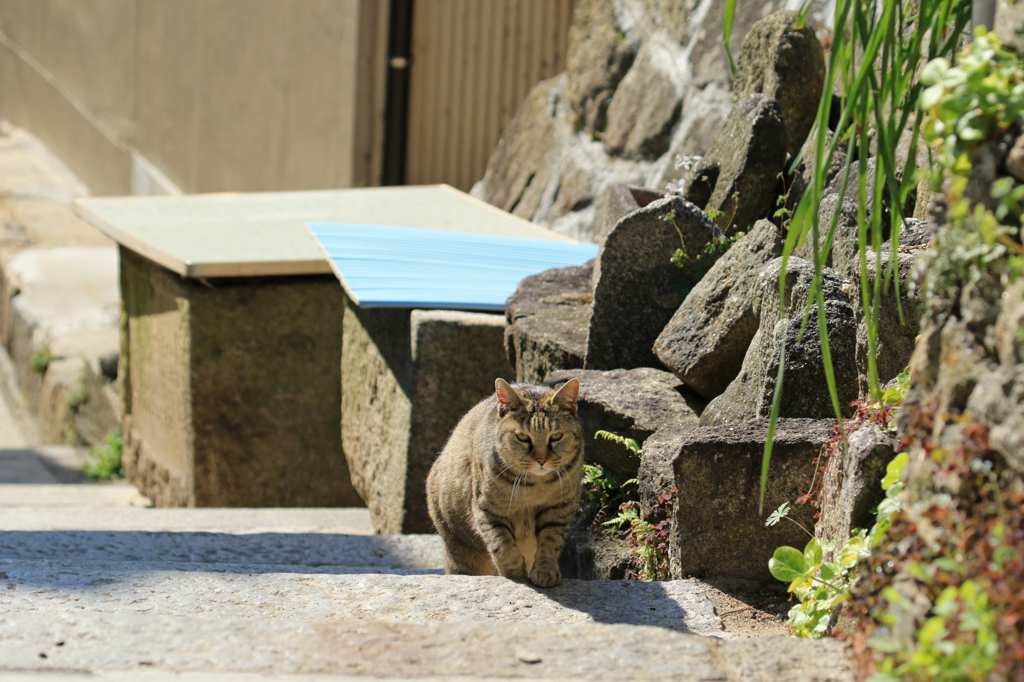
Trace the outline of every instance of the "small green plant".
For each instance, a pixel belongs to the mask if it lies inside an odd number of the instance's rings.
[[[44,346],[33,353],[30,359],[30,367],[32,371],[40,375],[45,374],[49,366],[56,358],[53,354],[49,346]]]
[[[848,599],[857,579],[856,570],[860,560],[869,556],[872,548],[876,547],[891,525],[891,517],[903,507],[898,498],[904,487],[901,477],[909,458],[906,453],[902,453],[888,464],[882,487],[886,492],[886,499],[879,505],[875,525],[868,531],[855,529],[850,538],[837,553],[835,547],[822,545],[813,535],[803,551],[787,546],[777,548],[769,562],[769,571],[779,580],[790,583],[789,591],[795,593],[800,602],[789,611],[788,621],[793,634],[805,638],[820,638],[828,635],[844,602]],[[770,516],[766,525],[774,525],[787,516],[789,508],[786,502]],[[826,554],[833,554],[833,561],[824,561]]]
[[[604,430],[598,430],[595,434],[595,438],[602,438],[617,443],[626,447],[627,449],[638,457],[642,457],[642,446],[634,439],[626,437]]]
[[[77,414],[81,407],[86,401],[86,393],[80,388],[72,388],[65,393],[64,400],[65,404],[73,414]]]
[[[659,496],[654,510],[655,515],[663,519],[653,524],[640,517],[638,503],[632,502],[622,505],[619,515],[628,521],[630,527],[623,533],[637,558],[638,577],[645,581],[669,580],[668,548],[670,529],[670,522],[673,500],[677,490],[673,487],[670,493]]]
[[[90,458],[83,467],[83,473],[92,478],[103,480],[116,480],[124,477],[122,462],[123,437],[120,429],[115,429],[108,434],[103,445],[95,447],[90,450]]]
[[[793,188],[793,182],[787,189],[785,185],[785,173],[781,172],[777,175],[783,185],[783,193],[777,197],[776,205],[779,207],[772,216],[780,220],[780,225],[783,229],[787,229],[792,221],[792,211],[789,207],[789,197]]]
[[[583,500],[581,516],[594,522],[596,526],[610,526],[615,530],[624,530],[629,523],[616,516],[609,521],[607,517],[617,510],[624,504],[636,499],[637,479],[633,478],[624,481],[598,464],[584,464],[582,482]],[[595,439],[600,438],[619,443],[639,457],[642,450],[636,440],[599,429],[595,434]]]
[[[668,549],[669,529],[672,501],[677,489],[672,489],[670,493],[659,496],[654,513],[663,520],[653,524],[641,517],[639,511],[641,504],[634,498],[639,479],[632,478],[621,484],[626,492],[625,499],[619,498],[617,506],[613,507],[612,494],[605,499],[605,508],[616,508],[619,513],[599,525],[622,532],[637,559],[637,577],[645,581],[662,580],[668,579]],[[642,457],[642,445],[635,440],[603,430],[596,432],[595,436],[618,443],[638,457]],[[605,485],[609,475],[604,474],[605,481],[599,485]],[[587,479],[586,464],[583,479]]]

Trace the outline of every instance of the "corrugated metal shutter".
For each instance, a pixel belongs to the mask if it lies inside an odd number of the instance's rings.
[[[414,10],[406,179],[406,184],[446,183],[466,191],[484,174],[488,157],[523,99],[535,84],[564,70],[567,36],[576,0],[416,0]]]

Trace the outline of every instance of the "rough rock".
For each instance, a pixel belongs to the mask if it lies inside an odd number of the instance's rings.
[[[906,367],[914,351],[917,336],[920,332],[919,321],[919,305],[910,288],[910,277],[916,258],[913,253],[897,252],[897,273],[899,284],[890,281],[888,293],[884,289],[879,301],[879,316],[877,326],[874,359],[879,383],[884,384],[900,374]],[[860,394],[865,395],[869,392],[868,365],[870,354],[867,319],[860,301],[860,276],[853,278],[855,311],[858,319],[857,336],[857,366],[859,374]],[[879,257],[871,250],[866,255],[867,272],[870,292],[879,261],[883,270],[882,277],[887,276],[891,256],[886,242]],[[908,230],[907,241],[919,241],[922,237],[920,230]]]
[[[593,261],[581,266],[553,269],[525,278],[520,282],[515,293],[506,301],[505,312],[508,324],[504,338],[509,364],[514,369],[515,382],[540,383],[552,372],[564,369],[582,368],[586,350],[586,337],[592,305],[591,285]]]
[[[629,70],[637,56],[638,46],[635,41],[624,40],[615,11],[614,3],[604,0],[584,0],[577,5],[569,33],[566,57],[566,70],[568,77],[566,96],[582,127],[595,131],[603,131],[606,126],[608,107],[619,84]]]
[[[684,92],[672,52],[657,40],[650,40],[641,47],[635,62],[617,88],[607,109],[607,128],[603,137],[604,149],[609,154],[632,159],[656,158],[668,151],[673,128],[679,119]]]
[[[695,163],[705,162],[704,174],[712,173],[715,179],[705,187],[698,186],[689,191],[699,192],[695,196],[699,198],[708,195],[701,201],[688,200],[702,208],[706,206],[718,177],[720,168],[718,163],[706,157],[727,114],[728,108],[723,112],[716,108],[709,108],[705,102],[697,102],[691,97],[684,102],[682,119],[691,123],[669,154],[671,161],[655,185],[659,187],[666,187],[672,184],[687,186],[694,180],[703,176],[697,175],[697,167],[686,163],[687,159]]]
[[[830,459],[824,471],[820,497],[822,515],[815,528],[815,536],[823,542],[833,542],[837,549],[841,548],[850,537],[852,528],[869,529],[875,522],[874,508],[885,496],[880,484],[886,472],[886,465],[895,457],[897,442],[887,434],[880,432],[873,423],[867,423],[849,435],[846,448],[839,448],[837,454]]]
[[[619,183],[609,186],[599,200],[596,208],[593,229],[593,236],[598,243],[604,240],[608,234],[621,219],[630,213],[649,204],[654,201],[663,197],[664,193],[653,189],[627,185]]]
[[[899,234],[899,247],[906,249],[917,247],[927,246],[930,242],[933,236],[931,229],[925,221],[913,218],[905,218],[901,227]],[[888,244],[883,244],[883,253],[887,250]]]
[[[685,388],[675,376],[667,372],[650,368],[639,368],[628,370],[597,371],[591,370],[569,370],[552,373],[544,383],[555,388],[573,377],[580,380],[578,411],[583,431],[585,456],[587,461],[599,464],[608,471],[624,479],[635,477],[641,461],[621,444],[595,437],[597,430],[606,430],[642,443],[661,427],[670,424],[696,424],[704,401]]]
[[[494,378],[512,375],[502,344],[506,321],[499,315],[451,311],[359,308],[349,303],[344,318],[341,365],[342,373],[341,436],[354,486],[367,504],[375,530],[380,533],[428,533],[434,530],[426,509],[425,481],[431,465],[461,417],[482,399],[493,393]]]
[[[540,83],[532,89],[505,130],[489,161],[484,178],[484,201],[528,220],[532,218],[539,204],[558,150],[558,140],[572,132],[570,124],[556,116],[557,109],[552,107],[552,98],[558,98],[564,86],[560,77],[553,77]]]
[[[587,527],[575,525],[569,529],[559,562],[559,568],[564,579],[587,580],[621,580],[629,578],[637,557],[620,534],[600,531],[596,532]]]
[[[730,82],[729,66],[723,41],[724,2],[712,2],[701,26],[703,30],[695,36],[696,40],[691,49],[692,70],[694,82],[700,88],[717,83],[726,84]],[[785,7],[785,0],[738,0],[735,12],[730,39],[730,50],[735,60],[741,53],[745,37],[758,21]],[[824,3],[814,1],[815,10]]]
[[[1015,178],[1020,181],[1024,182],[1024,135],[1019,135],[1015,141],[1012,147],[1008,153],[1005,162],[1006,171]]]
[[[784,238],[770,221],[762,220],[756,223],[752,231],[738,240],[727,253],[723,255],[693,289],[657,338],[653,350],[658,359],[692,389],[708,400],[721,394],[740,371],[746,351],[758,328],[758,319],[754,312],[755,297],[761,293],[756,287],[759,273],[768,262],[781,255]]]
[[[658,498],[662,495],[669,494],[675,485],[672,461],[677,453],[684,438],[697,424],[671,424],[662,427],[644,441],[640,468],[638,474],[641,517],[653,524],[665,518],[658,508]]]
[[[768,561],[777,547],[784,545],[803,547],[807,536],[791,522],[765,527],[764,518],[784,502],[791,502],[809,488],[815,471],[815,460],[831,432],[835,420],[780,419],[777,425],[766,487],[763,513],[758,513],[761,467],[769,420],[763,419],[725,426],[695,428],[685,435],[673,463],[677,493],[672,518],[670,560],[674,576],[715,575],[769,580]],[[790,511],[791,517],[808,528],[814,523],[812,507],[803,504]]]
[[[996,0],[994,21],[992,29],[996,32],[997,37],[1003,42],[1005,47],[1021,52],[1024,48],[1024,39],[1021,34],[1024,30],[1024,6],[1009,0]]]
[[[786,155],[786,132],[778,103],[773,98],[757,93],[738,101],[719,131],[708,157],[721,163],[721,172],[707,209],[722,212],[715,221],[728,234],[744,231],[773,211],[777,197],[778,174],[784,170]]]
[[[701,424],[707,426],[737,423],[769,416],[775,387],[783,339],[786,347],[784,386],[779,415],[783,417],[825,418],[835,415],[828,391],[817,324],[817,304],[811,305],[809,322],[801,342],[797,344],[814,273],[812,264],[800,258],[789,259],[786,274],[786,304],[784,313],[780,316],[779,295],[781,258],[772,261],[760,272],[756,286],[760,293],[755,299],[755,313],[759,318],[759,327],[747,351],[740,373],[729,385],[723,394],[713,400],[702,414]],[[827,268],[822,271],[822,293],[825,304],[825,316],[839,404],[845,411],[858,394],[858,376],[856,366],[856,320],[854,310],[843,289],[843,280],[833,271]]]
[[[850,172],[844,198],[840,198],[839,193],[843,176],[838,172],[826,188],[819,206],[819,248],[824,248],[832,220],[837,220],[831,251],[826,256],[825,265],[835,270],[844,278],[853,280],[859,273],[858,198],[857,179],[859,171],[859,161],[853,161],[850,166]],[[883,190],[881,226],[883,242],[889,238],[890,215],[888,191]],[[874,192],[875,172],[875,162],[872,158],[867,165],[867,196],[872,197]],[[796,255],[813,262],[814,243],[809,236],[801,249],[796,250]],[[869,206],[865,211],[866,219],[871,220],[872,210]]]
[[[601,245],[594,269],[594,300],[587,340],[585,367],[589,369],[610,369],[658,366],[651,348],[656,338],[683,300],[685,291],[697,284],[701,275],[696,259],[691,259],[683,269],[671,263],[672,253],[681,248],[689,254],[699,254],[716,233],[716,228],[698,208],[677,196],[658,200],[620,220]]]
[[[680,172],[667,175],[663,180],[668,190],[679,195],[699,208],[704,209],[710,200],[720,174],[721,168],[718,162],[707,157],[697,156],[679,157],[673,167]]]
[[[737,71],[733,83],[734,95],[738,101],[754,93],[762,93],[777,100],[786,129],[787,139],[786,150],[792,156],[798,155],[816,116],[825,76],[824,51],[812,28],[806,24],[803,28],[796,28],[797,12],[784,10],[772,14],[756,23],[746,35],[737,63]]]
[[[1001,454],[1018,475],[1024,474],[1024,336],[1020,331],[1024,326],[1024,280],[1019,280],[1007,289],[1000,299],[997,318],[991,328],[989,339],[992,350],[990,356],[980,361],[973,378],[968,379],[965,386],[949,385],[944,377],[937,381],[939,390],[954,396],[944,401],[952,406],[963,401],[962,395],[968,390],[965,411],[989,426],[989,446]],[[945,362],[951,364],[956,359],[968,364],[978,351],[963,353],[959,347],[970,337],[965,334],[943,334],[941,339],[942,347],[958,354],[942,356]],[[929,335],[935,344],[935,332]],[[963,377],[963,371],[954,373]],[[918,360],[928,361],[927,356]]]

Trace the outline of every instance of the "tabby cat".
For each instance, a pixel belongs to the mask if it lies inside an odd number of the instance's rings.
[[[428,511],[445,545],[445,568],[447,574],[500,575],[512,578],[527,577],[538,587],[552,587],[561,582],[558,560],[567,531],[578,510],[583,457],[583,439],[577,414],[578,380],[572,379],[556,390],[525,384],[511,385],[499,377],[495,383],[496,393],[478,404],[460,420],[431,470],[427,480]]]

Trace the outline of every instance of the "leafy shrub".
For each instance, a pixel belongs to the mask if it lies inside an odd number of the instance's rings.
[[[115,429],[108,434],[103,445],[95,447],[90,450],[90,458],[83,467],[83,473],[92,478],[103,480],[116,480],[124,477],[122,462],[123,437],[120,429]]]
[[[789,591],[795,593],[800,602],[792,607],[787,618],[793,635],[808,638],[820,638],[829,635],[843,605],[848,599],[858,579],[857,568],[860,561],[869,556],[872,548],[878,545],[891,523],[891,516],[901,508],[898,498],[904,487],[901,477],[909,457],[903,452],[887,465],[887,472],[881,486],[886,492],[886,499],[879,505],[875,525],[868,531],[855,528],[850,539],[838,551],[827,543],[824,547],[813,535],[803,551],[787,546],[778,548],[769,562],[769,571],[779,580],[790,583]],[[770,516],[766,525],[773,525],[785,517],[789,506],[785,504]],[[825,561],[826,554],[832,554],[835,560]]]

